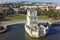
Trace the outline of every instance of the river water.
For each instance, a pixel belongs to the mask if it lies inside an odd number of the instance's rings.
[[[60,40],[60,25],[56,25],[50,26],[47,34],[45,37],[43,37],[37,38],[39,39],[29,37],[29,35],[25,32],[24,27],[24,23],[20,23],[22,24],[17,24],[8,26],[8,28],[6,32],[0,34],[0,40]]]

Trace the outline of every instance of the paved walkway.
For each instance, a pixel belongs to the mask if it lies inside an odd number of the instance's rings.
[[[1,25],[6,26],[15,24],[24,23],[26,22],[23,20],[15,20],[13,21],[5,21],[1,22]]]
[[[4,26],[6,26],[15,24],[24,23],[27,21],[23,20],[13,20],[11,21],[4,21],[0,23]],[[60,24],[60,20],[38,20],[38,23],[44,23],[48,22],[50,24]]]

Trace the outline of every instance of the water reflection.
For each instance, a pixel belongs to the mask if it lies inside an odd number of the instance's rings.
[[[25,40],[47,40],[47,37],[46,36],[38,38],[34,38],[30,37],[25,31]]]

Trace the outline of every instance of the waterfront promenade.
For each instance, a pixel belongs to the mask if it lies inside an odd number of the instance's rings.
[[[25,23],[25,21],[23,20],[13,20],[11,21],[3,21],[0,23],[4,26],[13,25],[14,24]]]
[[[6,26],[16,24],[22,23],[26,23],[26,20],[13,20],[11,21],[3,21],[2,20],[1,25]],[[38,20],[38,23],[47,23],[48,22],[50,24],[60,24],[60,20]]]

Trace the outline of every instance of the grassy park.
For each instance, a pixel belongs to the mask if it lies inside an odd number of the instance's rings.
[[[17,14],[15,15],[11,15],[7,16],[2,20],[0,20],[1,21],[5,21],[16,20],[26,20],[26,14]],[[37,17],[39,18],[37,19],[48,19],[48,16],[43,15],[41,15]]]
[[[8,16],[4,19],[15,20],[25,20],[26,18],[26,14],[17,14],[13,16]],[[48,17],[44,15],[40,15],[42,16],[38,16],[38,19],[47,19]]]
[[[42,20],[46,19],[50,19],[48,18],[55,19],[60,19],[60,12],[56,10],[51,10],[47,11],[45,10],[41,10],[43,11],[38,11],[38,15],[37,13],[38,17],[38,19],[44,19]],[[12,14],[12,13],[6,15],[5,13],[1,13],[3,14],[0,18],[0,22],[2,18],[3,20],[1,21],[5,21],[14,20],[26,20],[26,18],[27,12],[25,11],[22,13],[17,13],[19,14],[15,13]]]
[[[44,15],[40,15],[39,17],[38,15],[38,19],[48,19],[48,16]]]
[[[4,19],[15,20],[22,20],[26,19],[26,14],[17,14],[13,16],[8,16]]]

